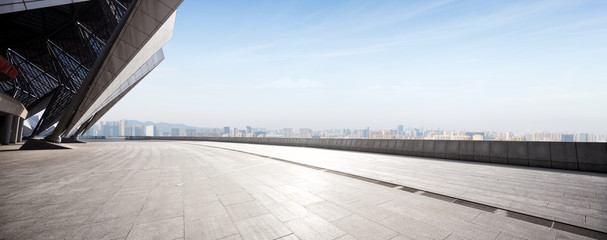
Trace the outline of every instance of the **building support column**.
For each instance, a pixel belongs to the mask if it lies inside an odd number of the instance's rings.
[[[10,140],[12,124],[13,116],[9,114],[7,114],[4,118],[4,123],[2,127],[2,134],[0,143],[3,145],[8,145]]]
[[[9,142],[10,143],[16,143],[17,141],[18,129],[19,125],[19,121],[20,117],[18,116],[13,116],[12,122],[11,131]]]
[[[19,119],[19,123],[17,137],[17,142],[22,142],[23,127],[24,121],[26,119],[20,118]]]

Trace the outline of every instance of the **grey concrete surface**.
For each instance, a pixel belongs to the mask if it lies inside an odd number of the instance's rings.
[[[83,144],[68,144],[72,149],[58,150],[14,151],[14,147],[0,148],[0,239],[499,239],[503,238],[552,239],[586,239],[574,233],[511,218],[497,212],[488,212],[372,183],[250,154],[203,146],[206,142],[158,141],[100,141]],[[380,154],[349,153],[340,151],[257,145],[211,143],[217,145],[251,151],[256,149],[274,155],[308,153],[303,156],[311,161],[321,161],[335,158],[344,170],[356,168],[369,173],[378,171],[377,166],[393,167],[391,161]],[[603,185],[604,176],[581,176],[585,189],[589,188],[588,183]],[[446,166],[441,162],[424,159],[426,167],[438,170]],[[461,164],[452,171],[465,172],[477,164]],[[367,165],[355,158],[372,159],[376,167]],[[446,175],[444,181],[454,176]],[[421,166],[411,165],[412,170]],[[589,193],[581,190],[577,193]]]
[[[527,214],[596,230],[607,232],[607,174],[545,169],[480,163],[470,163],[457,161],[365,153],[307,148],[246,144],[211,142],[188,142],[194,144],[229,148],[312,165],[424,190]]]
[[[20,146],[19,150],[33,150],[54,149],[68,149],[70,148],[66,146],[68,145],[62,145],[53,143],[40,139],[30,139]]]

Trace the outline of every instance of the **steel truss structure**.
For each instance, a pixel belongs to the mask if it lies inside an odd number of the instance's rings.
[[[0,91],[20,102],[28,111],[27,118],[45,110],[33,129],[32,136],[41,134],[57,125],[52,135],[56,137],[77,136],[89,128],[146,75],[164,59],[161,46],[151,49],[145,45],[156,45],[151,40],[161,28],[169,29],[171,33],[175,12],[181,1],[106,0],[72,1],[76,3],[54,5],[51,3],[46,7],[22,11],[9,11],[0,15],[0,20],[3,26],[0,30],[0,53],[20,72],[14,80],[0,82]],[[142,55],[149,59],[139,66],[131,66],[130,62]],[[166,43],[170,35],[154,41]],[[140,53],[143,48],[152,51],[153,55]],[[113,79],[102,78],[109,72]],[[131,77],[120,77],[124,72]],[[129,70],[136,67],[136,72]],[[129,37],[136,40],[127,41]]]

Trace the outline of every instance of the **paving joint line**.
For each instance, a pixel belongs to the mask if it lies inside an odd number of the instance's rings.
[[[206,145],[202,144],[184,143],[190,145],[207,147],[225,150],[232,151],[279,161],[317,170],[319,171],[347,177],[379,185],[400,190],[451,203],[495,214],[504,213],[506,217],[523,221],[542,226],[597,239],[607,239],[607,233],[596,230],[544,218],[524,213],[501,208],[482,203],[475,202],[442,194],[405,186],[380,180],[320,167],[265,155],[239,150],[228,148]]]

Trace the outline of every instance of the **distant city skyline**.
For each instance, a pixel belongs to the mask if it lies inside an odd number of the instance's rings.
[[[179,136],[202,137],[274,137],[297,138],[358,138],[381,139],[413,139],[436,140],[468,140],[517,141],[542,141],[565,142],[607,142],[607,133],[597,133],[549,132],[527,132],[497,131],[491,130],[477,131],[430,128],[419,128],[400,125],[393,128],[381,129],[375,129],[370,127],[353,129],[349,128],[325,129],[301,128],[269,128],[248,125],[241,127],[234,126],[214,127],[189,126],[184,124],[158,123],[149,121],[127,120],[123,119],[116,121],[101,121],[95,125],[83,135],[90,137],[99,136],[115,137],[120,136]]]
[[[166,60],[108,113],[104,119],[143,119],[203,126],[244,126],[248,124],[281,128],[304,125],[310,128],[388,128],[399,124],[477,131],[492,129],[498,131],[607,132],[607,109],[605,97],[607,90],[607,1],[510,1],[494,2],[472,1],[263,1],[217,2],[185,1],[179,10],[173,38],[165,47]]]

